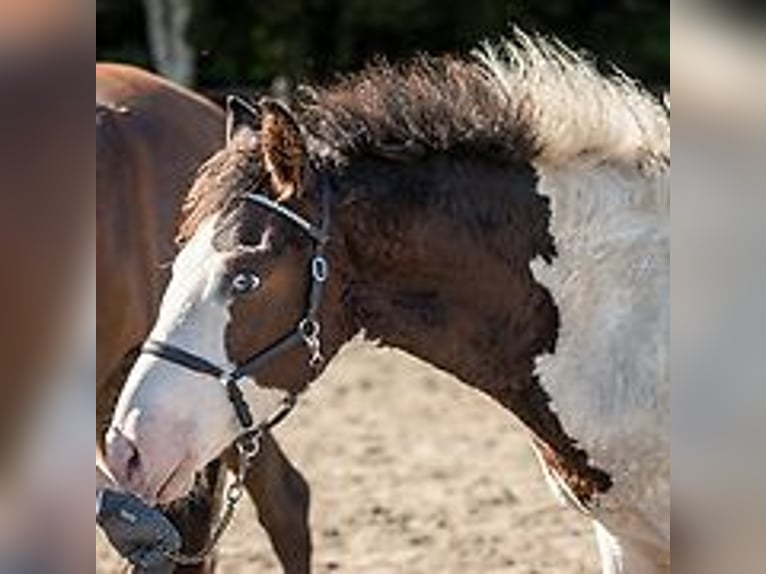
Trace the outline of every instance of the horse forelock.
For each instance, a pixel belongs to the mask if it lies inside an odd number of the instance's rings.
[[[215,154],[200,167],[191,189],[186,197],[181,210],[181,217],[176,240],[179,245],[186,243],[194,234],[204,220],[225,210],[235,196],[254,186],[261,178],[261,169],[259,165],[257,150],[250,146],[246,146],[238,142],[233,142]]]

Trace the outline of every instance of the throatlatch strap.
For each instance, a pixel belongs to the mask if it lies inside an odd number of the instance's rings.
[[[267,208],[272,211],[282,216],[297,226],[311,237],[318,243],[322,243],[326,242],[327,238],[325,231],[316,227],[304,218],[280,203],[269,198],[259,193],[245,193],[242,197],[247,200]]]

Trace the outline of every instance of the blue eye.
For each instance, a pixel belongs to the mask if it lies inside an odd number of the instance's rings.
[[[234,276],[231,282],[232,291],[236,294],[245,294],[258,288],[261,283],[260,277],[254,273],[250,272],[240,272]]]

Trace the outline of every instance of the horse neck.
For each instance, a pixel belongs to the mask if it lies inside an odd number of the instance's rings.
[[[556,310],[546,292],[534,283],[528,267],[532,258],[551,254],[552,245],[546,231],[548,214],[546,200],[535,193],[536,179],[533,171],[524,165],[504,166],[480,160],[435,157],[406,165],[374,160],[351,166],[341,184],[346,188],[340,219],[349,266],[345,289],[344,304],[356,331],[363,330],[368,338],[402,349],[456,376],[465,383],[481,389],[524,418],[526,405],[519,405],[519,400],[545,400],[530,397],[533,357],[553,345],[556,331]]]
[[[548,291],[534,280],[529,263],[538,258],[550,260],[556,251],[548,231],[550,215],[548,200],[537,192],[538,181],[535,171],[525,164],[499,164],[478,158],[435,157],[405,164],[371,160],[350,166],[343,179],[339,223],[343,237],[345,267],[341,301],[349,335],[362,330],[367,338],[403,350],[450,373],[468,385],[483,391],[517,416],[537,438],[544,453],[565,466],[568,474],[583,484],[583,496],[608,487],[608,478],[588,464],[587,455],[576,447],[549,406],[550,399],[534,374],[536,356],[554,349],[558,328],[558,311]]]

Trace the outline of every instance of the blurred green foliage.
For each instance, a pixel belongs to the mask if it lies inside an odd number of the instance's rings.
[[[498,38],[515,23],[525,29],[552,33],[569,43],[598,55],[601,61],[614,64],[652,86],[666,86],[669,82],[669,3],[655,0],[246,0],[194,0],[195,10],[188,36],[198,52],[198,81],[208,89],[236,85],[264,86],[279,74],[300,81],[332,78],[336,74],[360,68],[368,59],[381,55],[393,61],[423,51],[434,53],[453,52],[466,53],[484,39]],[[98,0],[97,57],[149,64],[142,8],[140,0]]]

